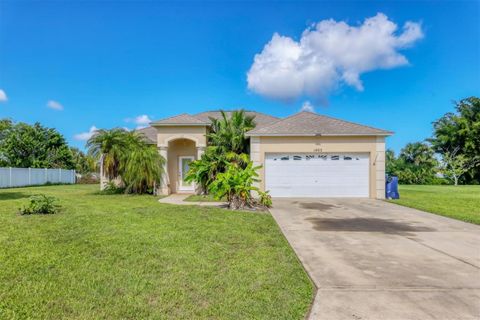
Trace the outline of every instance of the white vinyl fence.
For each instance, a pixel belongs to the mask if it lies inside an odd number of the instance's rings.
[[[75,184],[75,170],[57,169],[35,168],[0,168],[0,188],[17,187],[35,185],[42,185],[48,183],[56,183]]]

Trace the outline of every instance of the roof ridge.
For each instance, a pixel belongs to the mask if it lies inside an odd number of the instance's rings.
[[[278,120],[266,126],[264,126],[260,128],[255,128],[247,132],[252,132],[256,130],[256,129],[261,130],[259,129],[263,130],[267,129],[272,126],[277,124],[278,123],[293,117],[301,113],[302,112],[308,112],[306,111],[300,111],[284,118],[277,118]]]
[[[264,127],[252,129],[247,133],[250,135],[262,134],[285,131],[285,129],[295,123],[296,128],[294,131],[300,133],[307,134],[302,126],[303,121],[307,127],[316,126],[316,130],[322,132],[329,127],[328,123],[334,126],[338,127],[337,129],[329,128],[334,132],[341,133],[342,129],[338,129],[344,127],[350,127],[350,132],[365,132],[365,134],[371,134],[388,135],[393,134],[393,132],[345,120],[309,111],[300,111],[287,117],[274,122]],[[292,130],[290,133],[294,133]],[[286,131],[293,129],[291,128]]]
[[[199,119],[194,116],[184,112],[184,113],[179,114],[165,118],[163,118],[149,123],[152,124],[153,122],[153,124],[157,123],[161,121],[165,121],[168,120],[182,116],[187,116],[203,123],[205,123],[205,122]]]
[[[197,113],[192,116],[195,116],[211,112],[228,112],[243,111],[247,113],[254,113],[259,114],[270,117],[280,119],[279,117],[271,115],[266,113],[253,110],[245,109],[241,108],[239,109],[229,109],[231,110],[224,109],[210,110]]]
[[[378,130],[386,132],[392,133],[394,132],[383,129],[378,128],[367,125],[357,123],[347,120],[345,120],[330,116],[322,114],[318,114],[313,112],[307,111],[302,111],[300,112],[311,113],[321,117],[332,119],[338,121],[344,122],[355,125],[365,127],[376,130]]]

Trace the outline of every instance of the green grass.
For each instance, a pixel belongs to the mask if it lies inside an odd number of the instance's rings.
[[[93,185],[35,187],[0,190],[0,319],[243,319],[302,319],[309,308],[313,294],[313,287],[299,262],[270,215],[246,212],[235,212],[214,208],[160,204],[151,196],[99,195]],[[52,215],[20,216],[16,210],[27,201],[29,195],[41,193],[58,197],[63,208],[62,212]]]
[[[390,202],[418,209],[448,217],[476,224],[480,224],[480,186],[447,186],[437,185],[433,186],[429,185],[402,185],[399,187],[400,199],[396,200],[389,200]]]
[[[219,202],[219,200],[216,200],[211,194],[205,195],[198,195],[194,194],[187,197],[184,201],[189,202]]]

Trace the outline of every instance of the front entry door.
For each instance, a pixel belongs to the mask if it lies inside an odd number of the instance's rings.
[[[179,166],[178,164],[179,172],[179,191],[194,191],[194,184],[191,182],[187,182],[185,181],[185,177],[189,170],[190,164],[194,159],[194,157],[192,156],[182,156],[180,157],[179,158]]]

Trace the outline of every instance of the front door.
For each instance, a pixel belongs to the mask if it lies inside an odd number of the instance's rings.
[[[190,164],[194,159],[194,157],[192,156],[182,156],[180,157],[179,158],[179,184],[178,182],[179,187],[179,191],[194,191],[194,184],[191,182],[187,182],[185,181],[185,177],[189,170]]]

